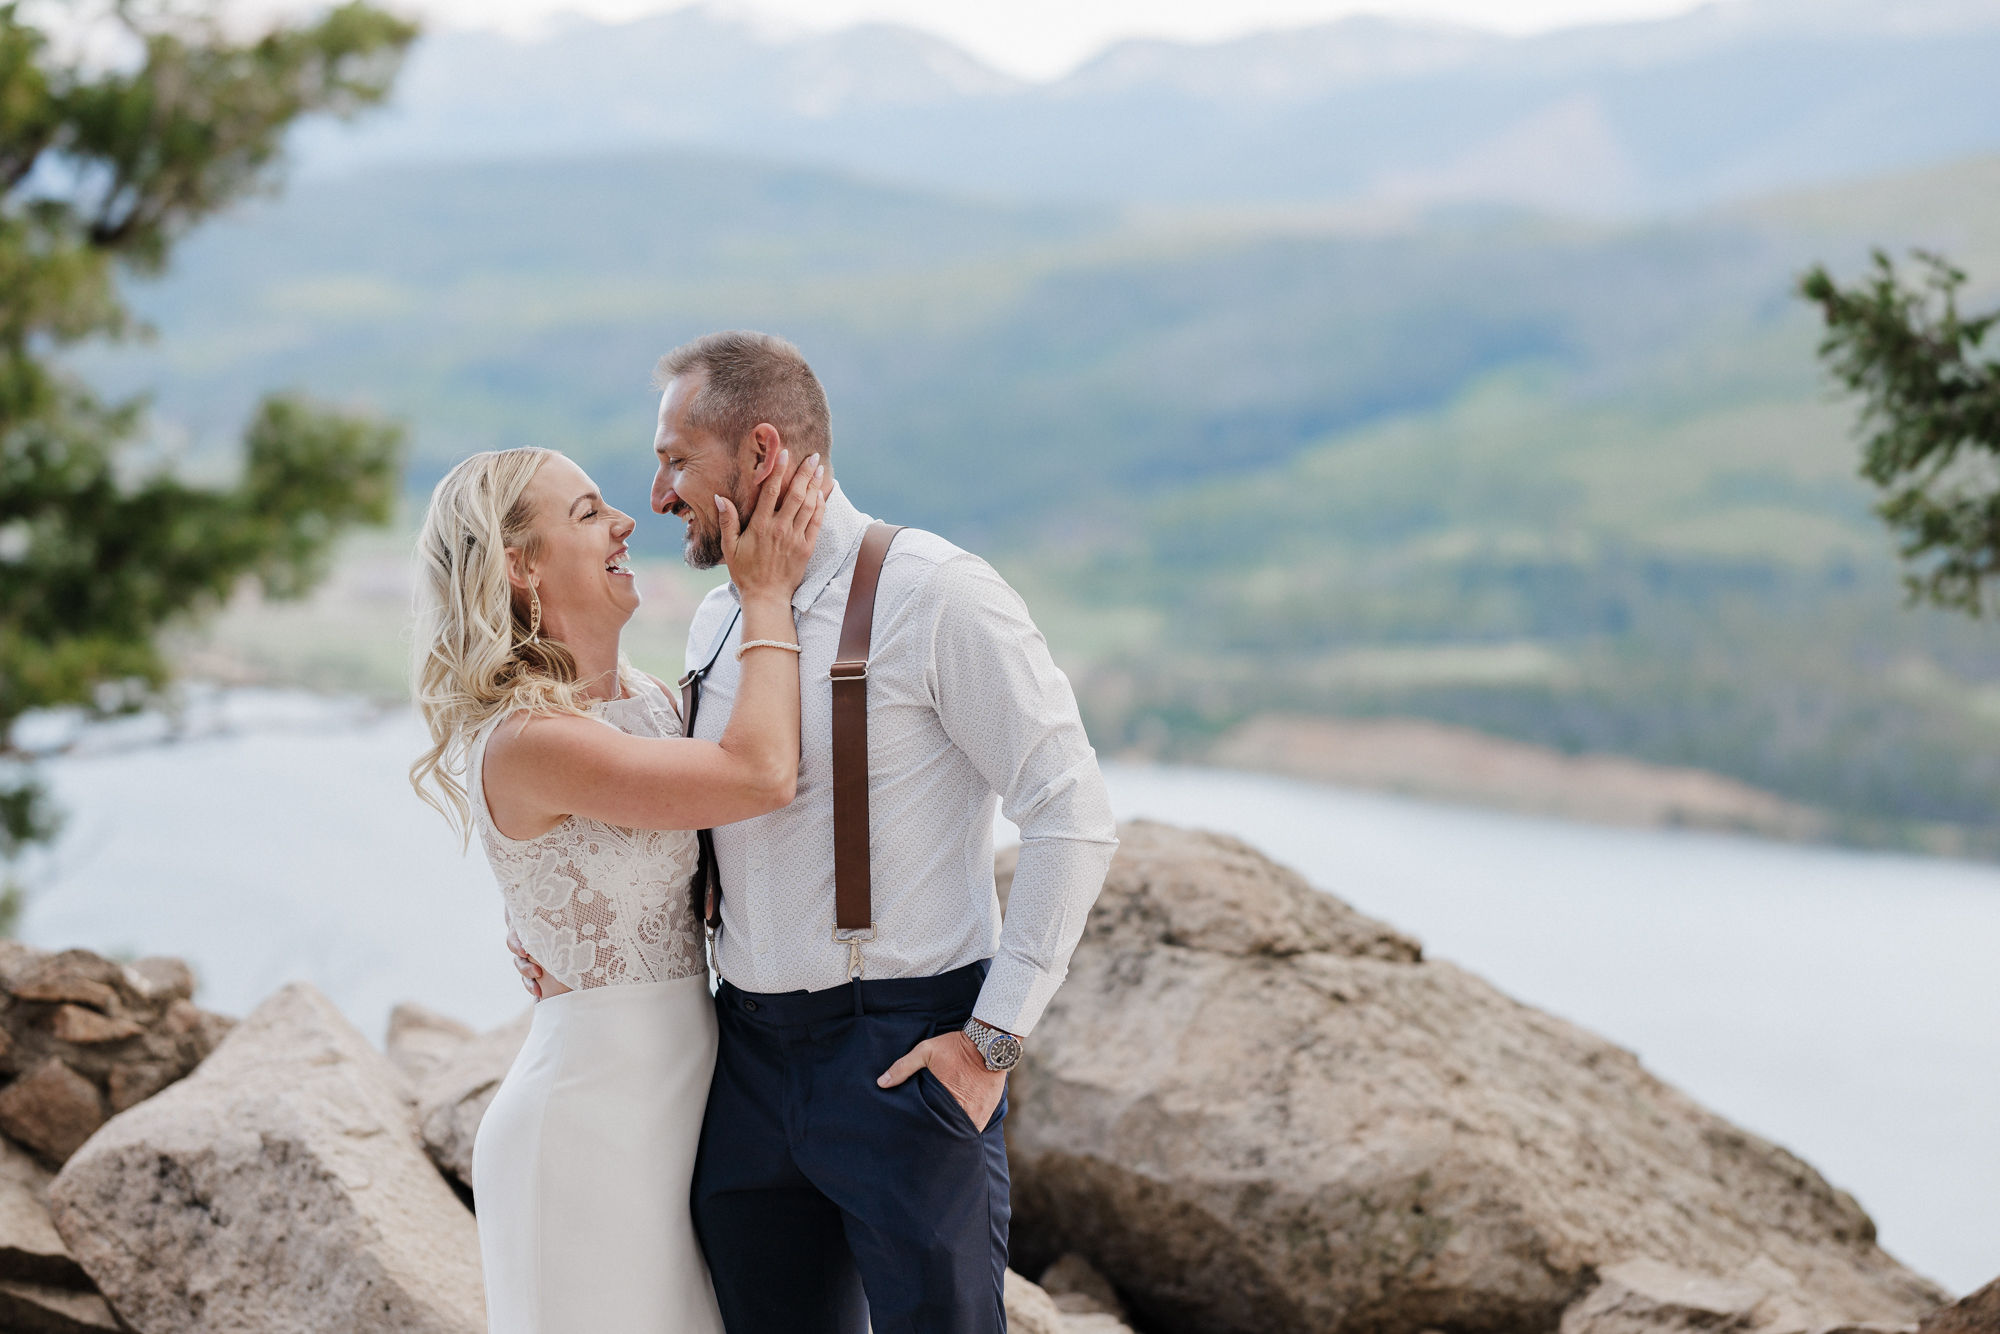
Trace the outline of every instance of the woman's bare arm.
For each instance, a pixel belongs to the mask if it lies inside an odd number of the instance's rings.
[[[634,737],[591,718],[536,717],[517,729],[509,724],[490,742],[485,767],[488,791],[501,832],[511,837],[533,837],[571,815],[639,829],[703,829],[764,814],[790,802],[796,778],[797,751],[787,766],[759,742],[732,753],[727,735],[722,742]],[[501,788],[518,793],[502,823]]]

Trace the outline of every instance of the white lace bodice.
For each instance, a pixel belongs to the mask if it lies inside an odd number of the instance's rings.
[[[545,834],[525,841],[506,837],[494,825],[483,787],[483,751],[503,717],[492,721],[475,737],[468,758],[468,790],[481,838],[504,899],[507,919],[533,958],[553,977],[572,989],[670,980],[706,973],[702,929],[690,895],[698,857],[697,835],[691,830],[636,830],[571,816]],[[656,683],[631,673],[624,698],[602,702],[592,710],[605,723],[634,736],[665,737],[682,735],[678,715]]]

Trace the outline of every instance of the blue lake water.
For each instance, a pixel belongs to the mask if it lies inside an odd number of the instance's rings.
[[[1961,1292],[2000,1273],[2000,867],[1803,847],[1700,834],[1599,829],[1214,770],[1111,765],[1106,769],[1120,818],[1143,816],[1234,833],[1515,995],[1610,1036],[1695,1097],[1803,1156],[1870,1209],[1891,1252]],[[239,698],[195,740],[122,746],[115,734],[53,761],[51,771],[70,822],[55,852],[32,870],[39,884],[21,933],[35,945],[182,955],[195,963],[209,1007],[241,1014],[287,979],[313,981],[377,1040],[394,1003],[414,999],[482,1026],[506,1020],[525,1003],[504,957],[498,900],[480,856],[463,857],[442,819],[414,798],[403,775],[421,734],[415,718],[272,695]]]

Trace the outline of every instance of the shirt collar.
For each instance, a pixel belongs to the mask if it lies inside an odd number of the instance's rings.
[[[825,513],[813,552],[792,601],[795,612],[802,614],[810,608],[832,580],[846,565],[874,520],[854,506],[837,482],[825,501]],[[732,582],[731,593],[738,593]]]

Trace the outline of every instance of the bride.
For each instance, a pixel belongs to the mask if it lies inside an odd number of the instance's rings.
[[[691,897],[699,829],[765,814],[792,800],[799,758],[799,679],[791,601],[823,518],[824,468],[780,453],[759,467],[760,497],[747,524],[718,496],[724,556],[742,600],[744,664],[740,697],[720,743],[685,738],[675,704],[658,681],[630,669],[620,654],[621,631],[639,604],[625,546],[635,522],[608,504],[576,463],[549,449],[481,453],[459,464],[435,489],[419,540],[420,590],[412,685],[433,743],[410,770],[419,793],[483,843],[502,892],[507,922],[549,974],[525,1044],[487,1111],[475,1141],[473,1173],[490,1330],[497,1334],[560,1334],[591,1329],[633,1334],[721,1334],[721,1322],[688,1211],[692,1166],[717,1045],[699,917]]]

